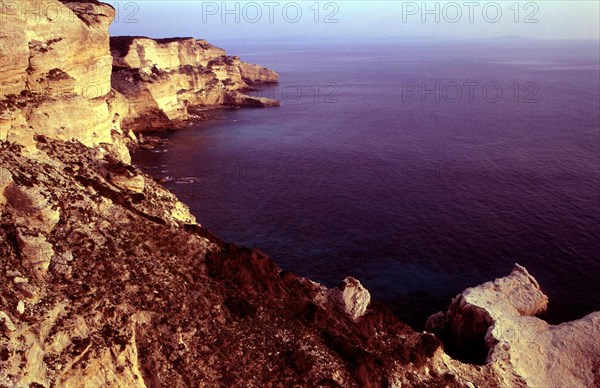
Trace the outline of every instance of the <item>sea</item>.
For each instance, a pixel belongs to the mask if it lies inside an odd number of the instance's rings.
[[[467,40],[389,39],[353,41],[304,39],[217,42],[231,54],[278,71],[280,84],[261,86],[253,95],[280,99],[281,107],[208,110],[211,120],[160,134],[167,142],[154,150],[136,152],[133,162],[158,179],[191,208],[199,223],[227,241],[263,250],[282,268],[332,287],[348,276],[356,277],[371,293],[372,299],[386,303],[400,319],[421,330],[428,315],[447,308],[452,297],[467,288],[509,274],[516,262],[526,267],[551,300],[544,318],[553,323],[573,320],[600,309],[600,48],[598,41],[558,41],[509,38]]]

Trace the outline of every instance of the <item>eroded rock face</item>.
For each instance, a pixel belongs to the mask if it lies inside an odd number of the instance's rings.
[[[453,299],[448,312],[444,313],[440,312],[430,317],[427,322],[427,330],[440,332],[448,339],[447,344],[458,351],[462,351],[466,353],[482,352],[486,353],[490,346],[486,341],[486,335],[489,329],[498,318],[503,316],[534,315],[544,312],[547,307],[548,299],[541,291],[538,283],[527,271],[524,267],[516,265],[512,273],[508,276],[464,291]]]
[[[479,346],[483,346],[487,354],[485,364],[493,370],[506,385],[513,386],[547,387],[554,386],[586,387],[597,385],[600,379],[600,313],[593,313],[579,320],[553,326],[534,316],[547,310],[548,298],[541,290],[537,281],[518,263],[509,275],[467,290],[454,298],[448,312],[432,315],[427,322],[427,329],[440,334],[445,339],[448,346],[470,351]]]
[[[278,74],[263,67],[242,63],[238,57],[227,56],[225,51],[212,45],[205,41],[189,38],[161,39],[157,40],[141,37],[112,37],[111,48],[115,70],[112,77],[113,87],[125,96],[131,105],[124,125],[138,132],[161,128],[170,123],[185,121],[190,118],[188,109],[192,107],[226,105],[259,107],[278,106],[278,101],[246,95],[242,92],[250,87],[247,82],[277,82]]]
[[[0,83],[2,87],[0,96],[16,95],[25,90],[42,95],[55,95],[70,93],[90,98],[106,95],[111,90],[110,79],[112,58],[108,49],[109,37],[107,33],[108,27],[114,18],[115,12],[111,6],[99,2],[87,1],[82,2],[50,0],[41,4],[35,1],[26,0],[18,2],[2,3],[2,29],[0,33],[0,49],[2,56],[0,63]],[[93,96],[85,93],[87,88],[93,85],[95,89]]]
[[[16,142],[25,146],[27,151],[36,152],[33,138],[38,134],[57,139],[69,140],[76,139],[89,146],[104,144],[109,147],[115,146],[118,153],[128,161],[129,155],[123,151],[125,147],[112,132],[121,133],[120,122],[125,106],[117,102],[118,96],[111,92],[111,80],[112,58],[109,48],[108,26],[112,22],[115,12],[111,6],[94,1],[79,2],[50,0],[42,2],[30,0],[3,3],[0,9],[2,24],[0,31],[0,141]]]
[[[244,62],[240,62],[239,67],[241,74],[242,79],[248,83],[277,83],[279,79],[279,75],[272,71],[261,66],[255,64],[251,64]]]

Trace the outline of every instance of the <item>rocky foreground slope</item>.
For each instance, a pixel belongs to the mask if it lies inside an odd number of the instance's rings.
[[[251,82],[274,82],[277,74],[258,66],[245,64],[205,42],[189,39],[155,41],[145,38],[119,38],[110,42],[107,31],[115,10],[97,1],[46,1],[47,15],[31,0],[1,8],[0,61],[0,387],[83,386],[258,386],[289,385],[310,386],[533,387],[600,386],[600,320],[597,312],[577,321],[552,327],[533,315],[546,309],[547,299],[526,269],[517,266],[509,276],[465,291],[454,299],[448,311],[429,318],[428,329],[438,335],[416,332],[395,318],[388,309],[374,301],[356,279],[348,278],[335,290],[283,271],[262,253],[224,242],[199,225],[183,203],[130,163],[128,148],[138,141],[133,131],[146,129],[139,124],[157,117],[164,125],[186,119],[192,107],[233,102]],[[444,347],[453,354],[480,349],[483,355],[479,365],[462,363],[446,355]],[[23,13],[19,4],[41,14]]]
[[[333,291],[281,270],[260,252],[244,249],[223,242],[195,223],[187,208],[160,186],[134,168],[77,142],[66,142],[37,137],[38,156],[23,156],[18,146],[5,143],[0,147],[2,222],[0,226],[0,385],[27,386],[34,383],[46,386],[194,386],[201,383],[212,386],[263,386],[271,382],[309,385],[372,386],[425,383],[459,386],[458,377],[431,363],[441,343],[431,334],[418,334],[399,321],[384,307],[372,303],[367,310],[366,292],[351,279],[346,290]]]

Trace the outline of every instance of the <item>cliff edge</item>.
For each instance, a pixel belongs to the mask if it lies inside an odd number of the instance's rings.
[[[394,386],[451,387],[547,387],[552,380],[572,387],[599,385],[598,312],[575,322],[552,326],[533,316],[544,309],[548,299],[524,268],[518,267],[507,277],[466,291],[454,300],[448,312],[431,317],[428,328],[439,333],[445,345],[432,333],[414,331],[375,301],[357,279],[348,278],[334,290],[281,270],[264,253],[226,243],[203,228],[177,198],[130,163],[129,146],[137,141],[132,129],[143,131],[143,122],[156,120],[168,126],[187,119],[190,107],[220,104],[273,105],[242,94],[254,82],[275,82],[277,74],[256,65],[246,64],[206,42],[190,38],[162,40],[119,38],[109,41],[108,26],[115,14],[111,6],[94,1],[46,1],[43,9],[33,0],[0,8],[0,207],[0,386],[82,386],[144,387],[149,386],[257,386],[280,385],[364,387]],[[465,364],[444,353],[479,342],[489,354],[479,365]],[[535,346],[510,334],[531,327]]]
[[[457,376],[448,376],[430,362],[441,343],[431,334],[417,333],[396,319],[384,306],[369,302],[364,289],[353,279],[337,292],[279,269],[265,254],[223,242],[194,222],[185,205],[139,170],[77,142],[66,142],[38,136],[35,144],[44,158],[25,156],[17,145],[0,143],[1,208],[0,245],[0,385],[15,386],[195,386],[200,383],[213,386],[262,386],[270,383],[347,386],[373,386],[427,382],[460,386]]]
[[[440,335],[454,351],[467,350],[471,355],[477,354],[477,350],[484,350],[485,365],[492,367],[502,379],[505,386],[516,386],[521,380],[525,387],[585,387],[598,386],[600,382],[600,312],[591,313],[582,319],[552,326],[535,316],[547,310],[548,297],[542,292],[538,283],[524,267],[517,264],[508,276],[466,290],[454,298],[447,312],[440,312],[430,317],[427,322],[427,329]]]
[[[129,103],[129,110],[123,125],[137,132],[171,126],[190,119],[190,109],[211,106],[234,106],[267,107],[280,105],[277,100],[250,96],[243,92],[251,89],[250,84],[277,82],[279,77],[277,73],[262,67],[245,63],[237,57],[228,56],[225,51],[205,41],[192,38],[154,39],[143,37],[114,37],[110,40],[113,63],[112,86],[123,95]]]

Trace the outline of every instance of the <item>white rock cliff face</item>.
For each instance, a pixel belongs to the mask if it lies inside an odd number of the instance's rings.
[[[265,107],[279,105],[276,100],[248,96],[242,92],[251,88],[247,82],[277,82],[278,74],[263,67],[242,63],[238,57],[227,56],[225,51],[212,45],[205,41],[191,38],[162,39],[156,40],[143,37],[112,37],[111,42],[111,49],[114,60],[113,87],[127,98],[130,107],[124,124],[137,132],[159,128],[166,125],[188,120],[190,116],[189,108],[224,105]]]
[[[183,66],[208,66],[209,61],[226,55],[225,50],[212,45],[204,40],[197,40],[193,38],[153,39],[142,37],[112,37],[113,47],[114,66],[118,67],[140,69],[149,72],[155,67],[164,70],[176,70]]]
[[[485,363],[494,370],[506,386],[553,387],[586,387],[597,386],[600,381],[600,312],[593,313],[579,320],[553,326],[534,316],[547,310],[548,298],[541,290],[537,281],[529,274],[525,268],[517,264],[508,276],[468,289],[453,299],[448,312],[435,314],[428,319],[427,329],[436,332],[443,332],[451,337],[458,347],[467,347],[469,343],[483,337],[488,351]]]
[[[332,290],[281,271],[263,255],[223,243],[199,226],[187,207],[149,177],[130,165],[125,142],[134,136],[125,129],[155,116],[167,123],[188,118],[190,107],[223,104],[264,106],[276,103],[242,94],[251,82],[275,82],[278,74],[255,65],[246,64],[203,41],[180,39],[156,41],[144,38],[129,38],[109,51],[108,25],[115,14],[110,6],[93,1],[24,0],[0,7],[0,243],[0,386],[85,386],[231,385],[253,382],[257,387],[280,380],[281,385],[334,383],[344,386],[378,386],[585,387],[600,386],[600,312],[555,327],[534,316],[546,309],[548,301],[536,280],[520,265],[509,276],[466,290],[454,299],[448,311],[431,317],[427,329],[451,335],[458,348],[479,340],[488,349],[484,366],[472,366],[449,358],[431,334],[417,333],[381,309],[371,306],[369,292],[356,280],[348,277],[341,288]],[[110,77],[113,62],[118,71]]]
[[[114,18],[115,12],[113,8],[106,4],[91,2],[61,2],[54,0],[45,2],[27,1],[3,3],[2,12],[3,27],[1,31],[0,47],[3,59],[0,63],[2,74],[2,96],[19,93],[23,90],[45,94],[54,94],[58,91],[69,92],[89,98],[104,96],[110,91],[110,73],[113,59],[107,49],[110,40],[106,30]],[[58,88],[53,83],[55,79],[50,72],[54,69],[59,69],[63,77],[71,82],[59,82]],[[85,14],[94,14],[93,18],[85,18]]]
[[[112,133],[121,131],[119,118],[124,108],[124,101],[111,91],[111,77],[112,59],[109,49],[109,37],[107,30],[114,17],[115,11],[111,6],[91,1],[78,2],[50,0],[42,2],[27,0],[3,5],[0,9],[2,21],[0,32],[0,140],[18,142],[31,151],[35,151],[33,138],[40,133],[51,138],[66,140],[76,139],[89,146],[106,145],[127,161],[128,155],[123,144],[115,140]]]
[[[89,0],[80,2],[51,0],[44,2],[27,0],[3,5],[0,9],[2,21],[0,32],[0,141],[16,142],[24,146],[27,152],[37,152],[34,139],[38,135],[59,140],[77,140],[90,147],[101,146],[107,152],[126,162],[131,161],[125,145],[135,139],[130,130],[162,129],[190,119],[189,108],[222,105],[247,106],[277,106],[278,101],[248,96],[242,92],[250,88],[248,82],[277,82],[278,74],[262,67],[244,63],[205,41],[191,38],[155,40],[144,38],[114,38],[112,53],[108,28],[115,15],[115,10],[109,5]]]

